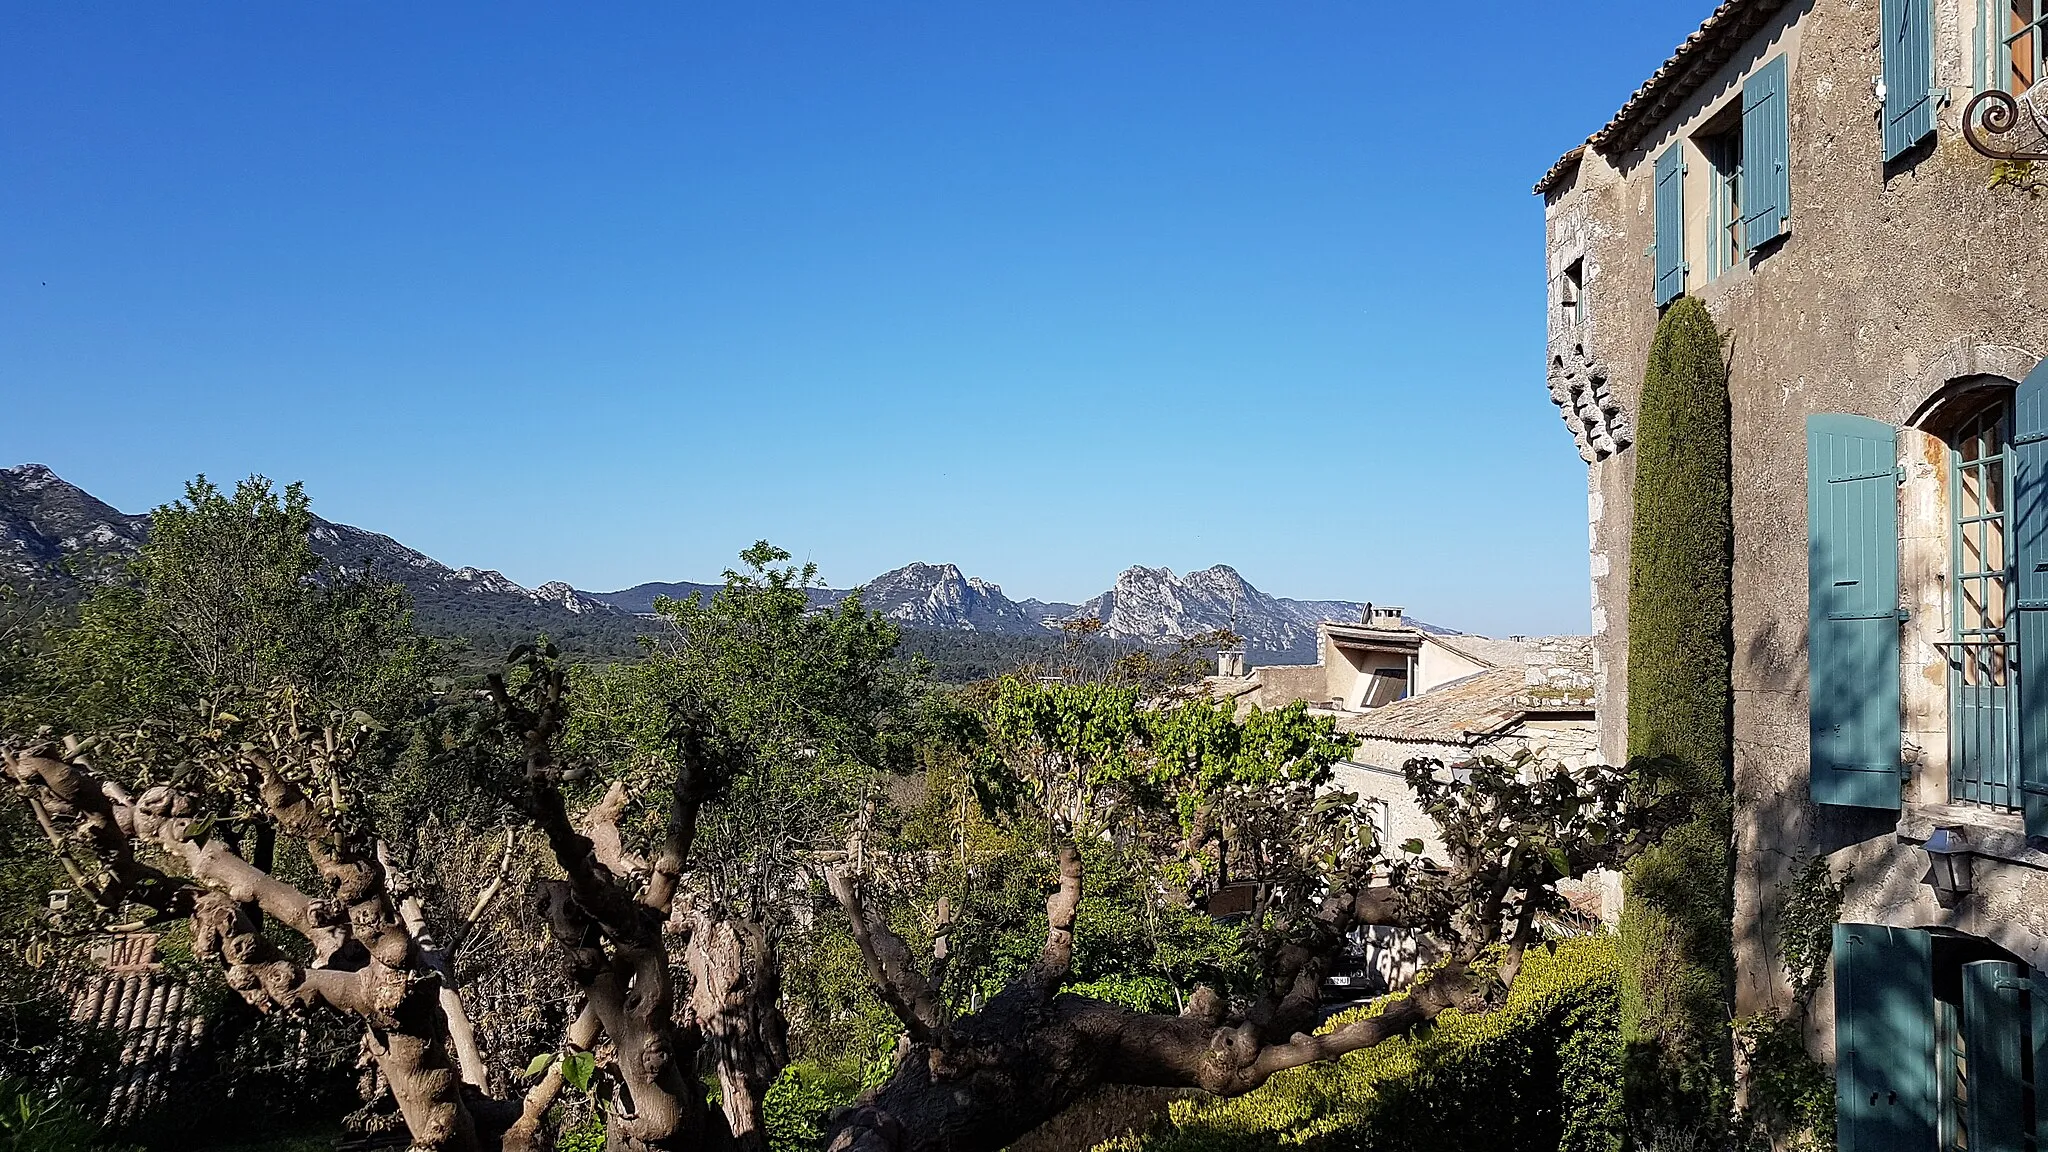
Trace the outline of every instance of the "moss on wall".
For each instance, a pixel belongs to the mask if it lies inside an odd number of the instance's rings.
[[[1732,1072],[1732,862],[1731,851],[1732,769],[1732,560],[1730,409],[1722,341],[1703,303],[1686,296],[1673,303],[1659,322],[1648,357],[1639,414],[1631,550],[1628,644],[1628,748],[1641,797],[1682,814],[1628,869],[1622,931],[1624,1035],[1630,1055],[1630,1114],[1684,1127],[1711,1125],[1726,1115]]]

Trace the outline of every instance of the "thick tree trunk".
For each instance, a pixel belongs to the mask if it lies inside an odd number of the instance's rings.
[[[1384,1013],[1324,1036],[1297,1036],[1275,1044],[1251,1024],[1225,1025],[1203,1016],[1200,1004],[1182,1016],[1148,1015],[1068,993],[1044,1005],[1036,988],[1014,984],[974,1016],[954,1023],[946,1051],[915,1045],[890,1080],[837,1119],[829,1146],[831,1152],[998,1152],[1103,1085],[1196,1088],[1227,1097],[1255,1090],[1278,1071],[1342,1055],[1404,1033],[1452,1006],[1476,1007],[1475,988],[1461,965],[1453,965],[1386,1007]]]
[[[761,925],[746,921],[721,920],[701,912],[695,917],[687,959],[692,978],[691,1003],[720,1082],[722,1106],[737,1149],[747,1152],[766,1151],[765,1097],[770,1086],[788,1063],[786,1025],[778,1006],[781,989],[779,963],[771,940]]]
[[[672,985],[665,954],[652,950],[621,948],[603,972],[588,987],[588,994],[615,1049],[615,1067],[620,1083],[620,1107],[608,1115],[607,1147],[617,1152],[700,1152],[730,1148],[731,1136],[723,1117],[708,1105],[686,1062],[696,1048],[674,1023]]]
[[[477,1152],[479,1146],[472,1119],[463,1099],[461,1077],[440,1038],[419,1035],[411,1028],[402,1031],[372,1028],[369,1033],[371,1054],[389,1086],[412,1139],[412,1148],[429,1152]],[[415,1011],[423,1017],[430,1013],[438,1022],[439,1004],[430,1003]]]

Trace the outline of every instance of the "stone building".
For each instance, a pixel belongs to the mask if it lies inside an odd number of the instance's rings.
[[[2048,1065],[2048,859],[2039,845],[2048,828],[2048,368],[2048,169],[1996,157],[2044,150],[2048,2],[2037,0],[1727,0],[1604,125],[1542,177],[1549,260],[1549,386],[1587,466],[1600,747],[1610,762],[1624,755],[1633,425],[1643,366],[1661,308],[1684,293],[1702,300],[1725,336],[1733,428],[1737,1014],[1786,1013],[1806,1024],[1810,1051],[1835,1069],[1843,1149],[2048,1148],[2048,1100],[2029,1081]],[[1826,984],[1800,1004],[1787,977],[1778,911],[1818,858],[1846,885]]]
[[[1410,759],[1435,759],[1453,767],[1485,753],[1505,757],[1526,748],[1548,761],[1575,768],[1595,762],[1597,741],[1593,709],[1593,659],[1588,636],[1494,637],[1429,632],[1404,623],[1401,607],[1369,606],[1360,622],[1322,621],[1318,628],[1318,664],[1242,669],[1225,653],[1207,687],[1214,697],[1270,709],[1302,702],[1315,714],[1334,717],[1337,731],[1359,737],[1356,749],[1335,767],[1336,784],[1368,803],[1383,842],[1423,841],[1427,855],[1440,856],[1435,825],[1420,809],[1401,772]]]

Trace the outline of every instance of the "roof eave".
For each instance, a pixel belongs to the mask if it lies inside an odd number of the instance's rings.
[[[1608,123],[1587,142],[1603,156],[1618,156],[1637,146],[1681,102],[1704,85],[1754,33],[1785,7],[1789,0],[1725,0],[1637,90]]]
[[[1539,181],[1533,187],[1534,194],[1541,196],[1549,193],[1568,175],[1576,169],[1582,160],[1587,145],[1582,143],[1567,152],[1557,160]]]

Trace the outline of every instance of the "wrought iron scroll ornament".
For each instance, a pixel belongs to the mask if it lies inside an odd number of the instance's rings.
[[[2035,148],[2000,148],[1992,141],[1979,136],[1980,130],[1992,137],[2008,136],[2022,128],[2022,102],[2003,90],[1993,89],[1978,94],[1965,108],[1962,125],[1965,137],[1974,149],[1991,158],[2007,161],[2048,161],[2048,136],[2029,101],[2026,110],[2035,130],[2032,135]]]

